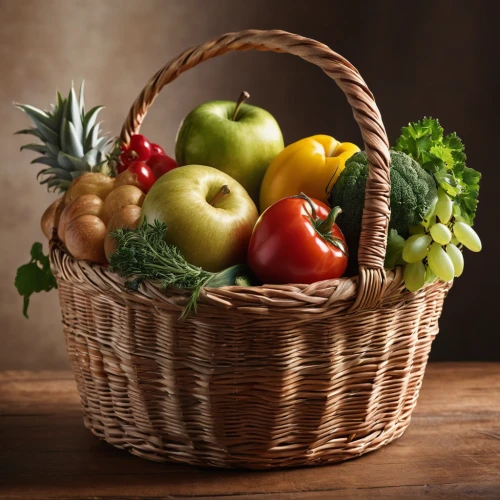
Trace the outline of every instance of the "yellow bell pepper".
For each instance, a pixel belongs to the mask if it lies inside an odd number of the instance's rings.
[[[348,158],[361,150],[353,143],[341,143],[332,137],[324,135],[316,135],[298,141],[288,146],[277,155],[271,163],[265,175],[261,186],[260,197],[260,208],[261,212],[280,199],[303,192],[310,197],[327,203],[327,191],[333,187],[344,168]]]

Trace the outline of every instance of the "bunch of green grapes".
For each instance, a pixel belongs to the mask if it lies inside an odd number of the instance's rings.
[[[464,266],[462,248],[465,247],[474,252],[479,252],[482,247],[479,237],[472,227],[461,220],[458,215],[453,216],[453,203],[449,196],[439,188],[437,201],[434,208],[419,226],[412,227],[410,231],[412,235],[406,240],[402,254],[403,260],[407,263],[404,274],[406,288],[411,291],[417,291],[426,283],[433,282],[438,278],[444,281],[449,281],[462,274]]]

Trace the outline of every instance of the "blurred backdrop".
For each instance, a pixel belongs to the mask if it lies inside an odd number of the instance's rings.
[[[499,213],[498,103],[498,2],[418,1],[418,9],[399,1],[355,2],[351,1],[255,0],[0,0],[0,139],[1,163],[0,369],[56,369],[68,367],[56,292],[32,297],[29,321],[21,315],[22,301],[13,286],[16,268],[29,260],[29,250],[34,240],[44,241],[39,225],[41,213],[56,198],[37,183],[32,153],[18,151],[25,139],[12,133],[29,125],[27,117],[12,107],[12,100],[48,109],[57,89],[66,94],[73,79],[77,86],[85,78],[87,105],[104,104],[104,128],[116,136],[131,104],[153,73],[182,50],[225,32],[250,28],[287,30],[322,41],[349,59],[359,70],[376,96],[391,142],[398,137],[401,126],[425,116],[438,117],[447,132],[456,131],[466,145],[469,164],[483,173],[476,227],[485,245],[482,254],[466,253],[465,273],[456,283],[446,301],[439,334],[432,350],[432,360],[500,360],[500,339],[497,316],[498,242],[497,218]],[[161,144],[172,154],[178,123],[194,106],[211,99],[236,99],[244,88],[251,93],[251,102],[272,112],[282,127],[286,144],[313,134],[324,133],[361,145],[360,135],[344,96],[319,69],[291,56],[251,52],[230,54],[194,68],[166,88],[149,113],[142,131],[153,141]]]

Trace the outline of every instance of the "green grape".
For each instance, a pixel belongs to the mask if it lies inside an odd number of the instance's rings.
[[[425,213],[424,219],[428,219],[435,215],[436,215],[435,210],[437,203],[438,198],[436,196],[432,202],[429,207],[426,214]]]
[[[427,229],[435,224],[436,224],[436,217],[434,214],[433,216],[426,218],[425,217],[421,223],[421,225],[423,225],[425,229]]]
[[[432,242],[432,238],[428,235],[424,234],[420,234],[411,236],[407,239],[403,248],[402,256],[405,261],[409,263],[415,263],[421,260],[427,256],[429,246]]]
[[[460,243],[456,237],[456,236],[452,234],[451,240],[450,243],[456,246],[458,246]]]
[[[445,245],[449,243],[451,239],[452,234],[448,227],[441,223],[438,223],[431,226],[430,231],[433,240],[441,245]]]
[[[409,291],[414,292],[420,289],[425,283],[426,271],[425,266],[422,261],[411,263],[406,265],[404,273],[405,286]]]
[[[434,274],[429,266],[427,266],[426,269],[426,273],[425,282],[428,283],[433,283],[437,280],[437,276]]]
[[[464,260],[462,252],[453,244],[447,244],[446,252],[450,258],[453,264],[454,268],[454,273],[457,278],[462,274],[464,267]]]
[[[478,252],[482,249],[482,245],[479,237],[472,227],[467,224],[463,222],[456,222],[453,227],[453,232],[459,242],[461,243],[470,250],[474,252]]]
[[[452,262],[449,256],[444,250],[440,244],[434,242],[431,246],[428,256],[428,263],[433,273],[438,277],[444,281],[451,281],[454,276],[454,267]]]
[[[425,228],[420,224],[417,225],[409,227],[409,231],[410,235],[415,235],[422,234],[425,232]]]
[[[452,201],[445,191],[439,188],[437,202],[435,207],[434,214],[439,218],[442,223],[447,224],[452,216],[453,205]]]

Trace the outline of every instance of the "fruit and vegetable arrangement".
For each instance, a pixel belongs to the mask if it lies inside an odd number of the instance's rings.
[[[278,123],[268,111],[246,103],[250,95],[244,91],[237,102],[212,100],[193,109],[180,124],[175,146],[175,159],[140,133],[131,136],[127,145],[101,134],[97,118],[102,106],[85,109],[83,83],[78,96],[73,87],[66,98],[57,93],[57,102],[48,112],[23,104],[15,105],[30,118],[34,126],[17,132],[33,136],[39,141],[21,147],[41,155],[31,162],[44,166],[38,174],[41,183],[61,196],[46,209],[40,222],[45,237],[58,241],[73,258],[103,265],[125,278],[123,285],[134,291],[146,280],[162,288],[174,286],[192,291],[184,316],[195,310],[202,287],[241,286],[294,283],[307,284],[355,273],[368,169],[367,154],[351,142],[341,142],[327,135],[313,135],[286,146]],[[465,164],[464,146],[455,133],[445,135],[437,119],[427,118],[404,127],[390,154],[391,210],[385,267],[404,266],[405,287],[412,293],[437,280],[450,281],[462,274],[464,266],[463,250],[481,251],[481,241],[472,227],[476,213],[480,174]],[[41,243],[33,244],[30,262],[18,268],[15,284],[24,301],[25,316],[32,293],[57,287]]]

